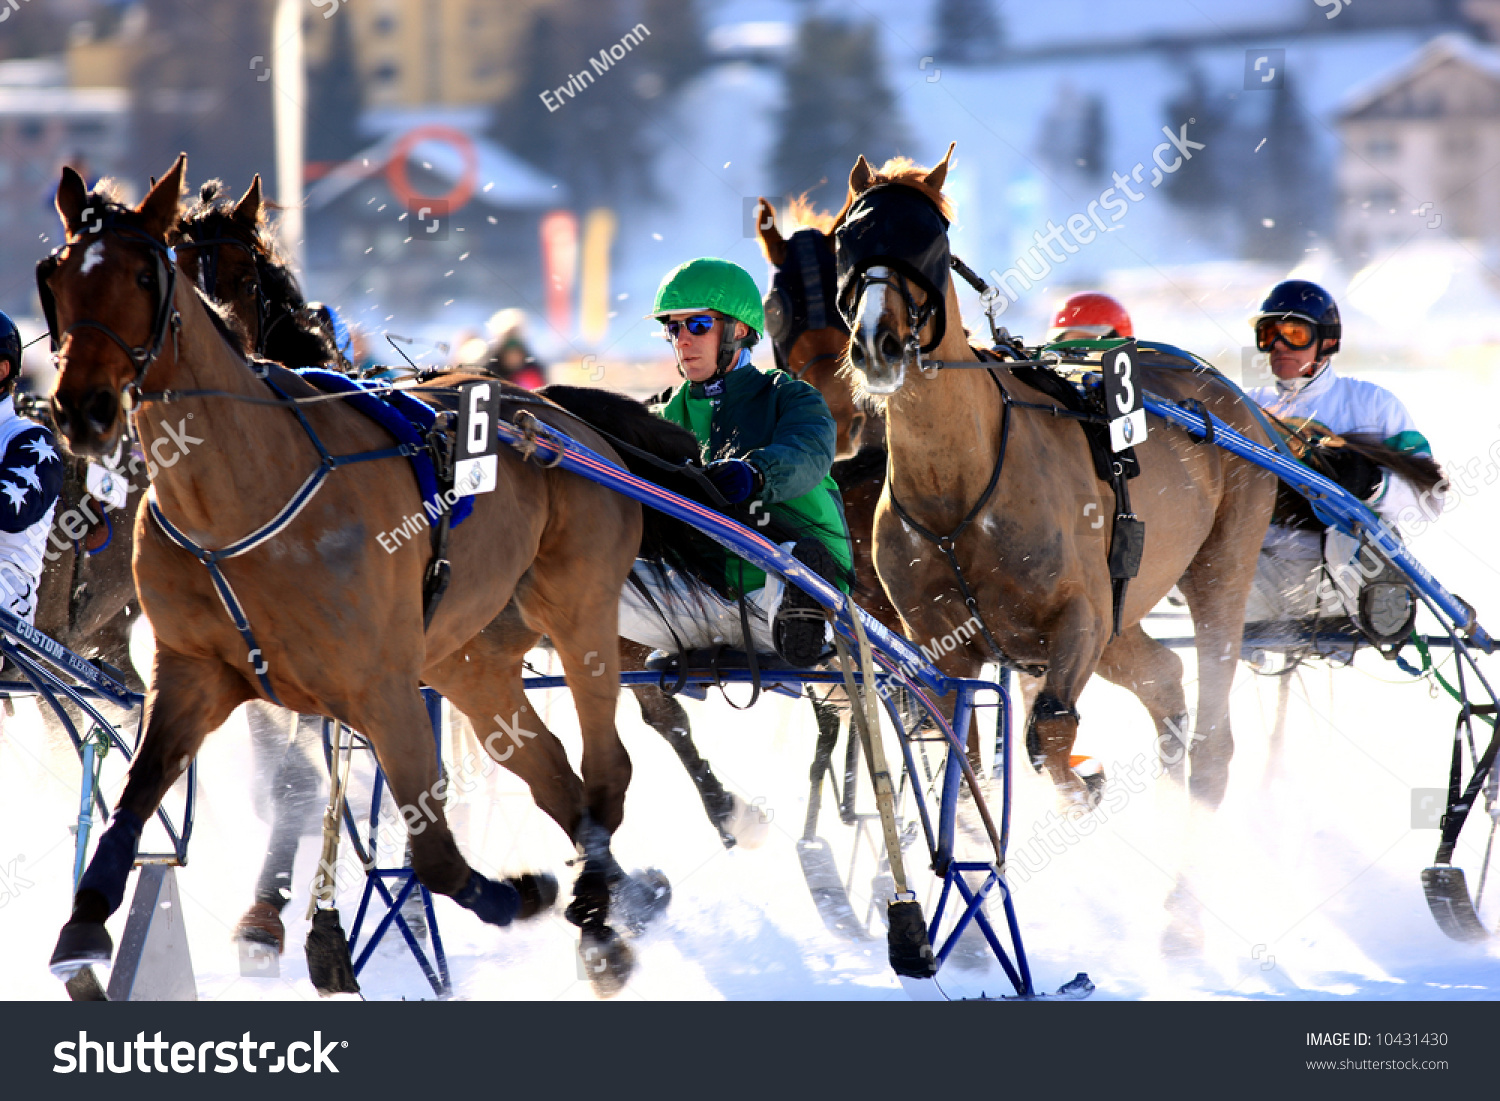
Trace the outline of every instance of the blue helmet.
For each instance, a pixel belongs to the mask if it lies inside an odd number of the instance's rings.
[[[0,382],[0,393],[6,392],[14,386],[19,377],[22,359],[22,341],[18,328],[6,314],[0,311],[0,360],[10,363],[11,370],[3,382]]]
[[[1275,286],[1266,297],[1259,312],[1252,320],[1253,326],[1266,318],[1295,317],[1311,322],[1317,328],[1317,347],[1321,350],[1323,341],[1332,341],[1332,347],[1326,350],[1328,355],[1337,352],[1340,346],[1341,324],[1338,308],[1332,296],[1319,285],[1305,280],[1287,280]]]

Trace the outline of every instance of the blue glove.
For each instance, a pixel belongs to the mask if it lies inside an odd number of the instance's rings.
[[[706,476],[724,498],[731,504],[738,504],[748,499],[763,487],[764,479],[760,472],[749,462],[739,459],[726,459],[711,463],[705,470]]]

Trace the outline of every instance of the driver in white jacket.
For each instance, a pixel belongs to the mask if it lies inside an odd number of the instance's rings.
[[[1339,376],[1330,359],[1340,348],[1341,326],[1337,307],[1330,294],[1314,283],[1293,279],[1273,287],[1254,320],[1258,350],[1268,353],[1276,385],[1252,390],[1249,395],[1271,414],[1298,427],[1308,420],[1337,435],[1363,434],[1397,450],[1430,455],[1431,448],[1401,401],[1391,391],[1370,382]],[[1357,557],[1357,541],[1305,518],[1303,523],[1273,523],[1268,531],[1247,610],[1246,622],[1279,621],[1354,614],[1359,590],[1376,579],[1393,582],[1400,579],[1367,552]],[[1336,480],[1360,497],[1399,535],[1398,519],[1415,507],[1428,522],[1442,511],[1443,497],[1435,492],[1421,494],[1405,479],[1346,451],[1337,457],[1344,467]]]

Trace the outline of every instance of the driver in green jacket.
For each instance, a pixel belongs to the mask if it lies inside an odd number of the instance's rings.
[[[662,280],[650,315],[664,324],[684,381],[655,412],[693,432],[702,446],[709,479],[729,503],[762,509],[803,536],[783,548],[847,592],[853,556],[841,498],[830,472],[836,449],[836,427],[818,390],[778,370],[762,372],[750,363],[750,351],[765,326],[760,290],[748,272],[726,260],[702,258],[680,265]],[[725,567],[726,593],[698,579],[640,568],[622,595],[620,633],[640,643],[666,650],[706,649],[718,645],[777,652],[788,664],[804,667],[815,664],[825,651],[829,630],[816,600],[732,555]],[[752,639],[743,638],[738,597],[744,596]]]

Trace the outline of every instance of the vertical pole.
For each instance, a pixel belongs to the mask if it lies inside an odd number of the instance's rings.
[[[276,197],[282,208],[278,230],[280,247],[298,276],[304,273],[303,169],[306,90],[302,21],[304,5],[298,0],[278,0],[272,27],[272,85],[276,164]],[[346,11],[337,17],[352,18]]]
[[[94,790],[94,764],[96,748],[91,736],[82,746],[82,779],[79,812],[76,826],[75,859],[73,882],[75,894],[84,869],[92,820],[92,806]]]

